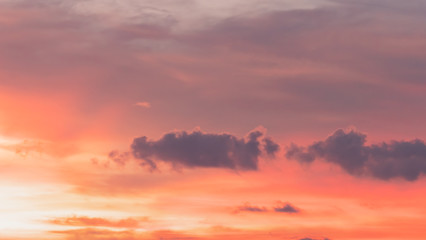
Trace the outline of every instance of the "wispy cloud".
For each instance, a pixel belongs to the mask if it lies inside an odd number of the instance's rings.
[[[250,212],[257,213],[266,212],[269,210],[265,207],[263,207],[251,205],[248,202],[243,205],[238,207],[237,207],[234,213],[245,212]]]
[[[144,101],[145,102],[140,102],[136,103],[136,105],[144,108],[151,108],[151,103]]]
[[[117,220],[116,221],[103,218],[90,217],[80,216],[72,216],[74,217],[57,218],[51,219],[47,221],[48,223],[58,225],[70,226],[89,227],[101,227],[124,228],[135,228],[139,227],[141,222],[145,222],[149,220],[146,217],[141,219],[129,218]]]

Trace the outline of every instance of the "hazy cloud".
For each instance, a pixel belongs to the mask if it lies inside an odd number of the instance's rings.
[[[141,221],[146,222],[148,218],[144,218],[139,220],[132,218],[128,218],[115,221],[110,220],[103,218],[94,218],[82,216],[81,217],[73,216],[74,217],[61,218],[57,218],[49,220],[48,219],[48,223],[58,225],[73,226],[96,227],[102,227],[125,228],[137,228],[140,224]]]
[[[144,101],[145,102],[140,102],[136,103],[136,105],[144,108],[150,108],[151,106],[152,105],[148,102]]]
[[[125,165],[127,161],[131,158],[131,153],[129,152],[122,152],[114,150],[115,151],[111,151],[108,155],[109,160],[110,160],[119,165]]]
[[[248,13],[218,19],[200,29],[196,27],[177,32],[175,23],[180,25],[180,16],[188,17],[188,7],[200,11],[194,1],[133,1],[129,2],[105,1],[34,1],[7,1],[11,4],[0,4],[0,35],[0,60],[3,72],[1,85],[23,93],[18,99],[2,94],[1,109],[8,109],[3,125],[15,131],[34,132],[34,137],[51,140],[101,127],[108,131],[132,137],[134,131],[131,127],[142,121],[155,126],[153,132],[176,128],[181,129],[202,123],[220,129],[231,130],[240,134],[251,125],[262,123],[279,134],[315,129],[333,124],[339,125],[360,124],[366,119],[383,130],[391,126],[407,132],[425,131],[413,127],[424,118],[425,97],[423,93],[425,74],[425,24],[424,5],[415,0],[409,3],[398,1],[333,1],[339,3],[288,11],[285,6],[295,4],[299,6],[301,1],[273,1],[266,3],[259,1],[242,1],[236,6],[223,2],[231,15],[237,9]],[[134,104],[147,99],[154,107],[147,116],[134,109]],[[60,112],[61,121],[53,120],[48,116],[32,113],[33,108],[39,112]],[[123,112],[110,118],[102,111]],[[99,11],[111,12],[111,17],[99,17]],[[202,6],[205,10],[217,5],[216,1]],[[49,96],[44,103],[33,100],[44,96]],[[260,14],[250,14],[253,9],[263,9]],[[62,96],[74,96],[65,102]],[[124,17],[117,12],[133,14]],[[112,121],[99,126],[99,121]],[[223,9],[216,9],[216,13],[223,13]]]
[[[148,164],[152,168],[156,168],[156,161],[161,161],[171,163],[176,166],[182,165],[188,167],[207,167],[226,168],[238,170],[257,170],[259,158],[265,147],[267,154],[273,155],[278,149],[271,140],[264,142],[260,141],[263,133],[259,131],[250,132],[247,138],[238,138],[229,134],[214,134],[204,133],[197,131],[190,133],[184,132],[176,132],[165,134],[160,140],[149,140],[145,136],[134,139],[133,143],[131,147],[135,158],[141,160],[143,164]]]
[[[44,142],[35,140],[24,140],[20,142],[6,144],[2,143],[0,143],[0,149],[4,149],[6,150],[13,151],[17,154],[23,157],[24,157],[31,153],[32,152],[40,153],[44,152],[44,145],[46,145]]]
[[[244,205],[237,207],[237,209],[233,212],[237,213],[242,212],[266,212],[269,210],[265,207],[255,206],[248,204],[250,203],[245,203]]]
[[[388,143],[384,142],[379,144],[366,145],[366,135],[353,130],[345,132],[344,130],[339,129],[325,140],[316,142],[307,147],[301,147],[293,145],[288,148],[286,155],[287,159],[295,159],[301,162],[311,162],[317,159],[323,159],[326,161],[331,162],[340,166],[349,173],[356,176],[369,175],[379,179],[388,180],[394,178],[401,177],[409,181],[417,180],[420,175],[426,173],[426,146],[424,141],[417,139],[410,141],[391,141]]]
[[[136,235],[133,231],[125,230],[127,231],[114,231],[102,229],[90,228],[85,228],[83,229],[68,230],[54,231],[49,231],[52,233],[58,234],[67,236],[66,237],[66,239],[73,240],[78,240],[82,239],[89,240],[105,240],[109,239],[120,240],[135,240],[137,236]]]

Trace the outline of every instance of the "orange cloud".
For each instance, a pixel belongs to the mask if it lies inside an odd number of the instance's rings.
[[[109,220],[104,218],[94,218],[81,216],[81,217],[74,216],[74,217],[61,218],[57,218],[49,220],[48,219],[48,223],[52,224],[68,226],[74,226],[97,227],[101,227],[124,228],[135,228],[139,227],[141,222],[145,222],[148,221],[148,218],[139,219],[129,218],[123,219],[116,221]]]

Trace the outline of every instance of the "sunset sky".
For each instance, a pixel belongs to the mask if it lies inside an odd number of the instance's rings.
[[[59,0],[0,0],[0,240],[367,240],[426,240],[426,52],[426,0]]]

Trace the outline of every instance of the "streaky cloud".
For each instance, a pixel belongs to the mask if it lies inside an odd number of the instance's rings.
[[[96,227],[101,227],[124,228],[137,228],[140,224],[141,221],[146,222],[147,218],[146,217],[141,220],[139,220],[132,218],[121,219],[116,221],[113,221],[108,219],[95,217],[77,216],[72,216],[74,217],[56,218],[52,219],[48,221],[48,223],[57,225],[70,226]]]

